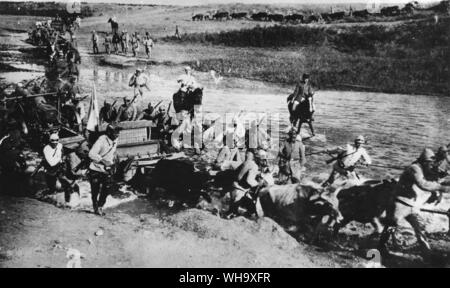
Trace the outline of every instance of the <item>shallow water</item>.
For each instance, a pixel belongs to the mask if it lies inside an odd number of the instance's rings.
[[[308,149],[316,150],[352,142],[357,135],[362,134],[368,139],[367,149],[376,164],[391,165],[406,165],[416,158],[424,147],[431,147],[435,149],[439,146],[450,143],[450,97],[444,97],[356,92],[328,91],[317,91],[315,97],[316,105],[315,122],[316,134],[323,134],[327,141],[306,141]],[[259,113],[265,113],[274,119],[278,118],[281,132],[288,126],[288,115],[285,98],[291,93],[291,89],[249,80],[231,79],[224,79],[219,84],[215,84],[210,74],[197,72],[194,74],[204,87],[204,113],[217,113],[223,117],[225,113],[237,113],[241,111]],[[126,96],[131,97],[133,91],[127,85],[132,69],[125,70],[109,67],[101,67],[95,70],[88,69],[82,72],[81,83],[92,87],[92,80],[96,79],[96,89],[99,99],[116,99],[121,103],[120,97]],[[150,101],[154,103],[164,99],[165,106],[171,101],[172,95],[177,89],[176,79],[181,72],[180,68],[151,67],[147,72],[150,76],[151,84],[151,92],[145,92],[144,99],[138,101],[144,106]],[[303,129],[308,129],[306,124]]]

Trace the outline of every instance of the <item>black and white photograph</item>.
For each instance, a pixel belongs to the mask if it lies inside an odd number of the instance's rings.
[[[256,286],[277,284],[274,268],[450,268],[450,0],[90,0],[20,1],[0,1],[0,268],[177,268],[171,283],[222,287],[228,283],[245,283]],[[188,269],[215,268],[207,274]],[[228,273],[227,268],[241,268],[239,273]]]

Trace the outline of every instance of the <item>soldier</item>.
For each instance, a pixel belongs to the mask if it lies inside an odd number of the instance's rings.
[[[179,32],[178,25],[176,25],[175,30],[175,36],[178,40],[181,39],[180,33]]]
[[[93,30],[92,33],[92,38],[93,52],[94,54],[98,54],[99,53],[98,46],[98,35],[97,35],[95,30]]]
[[[151,50],[153,47],[154,43],[147,31],[146,38],[145,38],[143,43],[144,45],[146,54],[148,59],[150,58],[151,54]]]
[[[295,130],[291,129],[288,133],[288,137],[287,138],[280,148],[278,156],[279,176],[280,181],[285,184],[290,178],[292,182],[298,182],[301,176],[304,166],[306,162],[305,151],[305,147],[299,134],[296,138]],[[294,174],[292,170],[291,163],[295,159],[299,159],[300,166],[299,177],[294,177]],[[297,150],[299,156],[297,158],[293,155],[297,155]]]
[[[134,87],[134,94],[136,94],[137,89],[142,99],[144,91],[143,89],[144,87],[149,91],[150,91],[149,84],[150,81],[148,76],[144,74],[142,69],[136,69],[136,71],[130,79],[129,83],[129,87]]]
[[[122,51],[126,56],[128,52],[129,39],[129,35],[127,31],[125,30],[122,34],[121,40],[122,42],[122,50],[124,51]]]
[[[126,97],[123,98],[124,102],[119,108],[116,118],[116,122],[128,121],[132,121],[136,120],[137,112],[137,108],[135,102],[131,103],[131,100]]]
[[[45,146],[43,150],[44,157],[43,161],[45,161],[43,165],[46,171],[46,182],[49,190],[48,191],[49,194],[53,194],[56,190],[56,183],[58,179],[65,192],[65,201],[70,203],[70,196],[72,192],[72,188],[68,179],[64,174],[63,159],[63,145],[59,141],[59,135],[56,133],[52,133],[50,136],[50,143]]]
[[[112,42],[111,38],[107,32],[106,35],[104,39],[105,52],[109,55],[110,55],[111,51],[111,42]]]
[[[136,57],[139,49],[139,38],[137,32],[135,32],[131,37],[131,45],[133,56],[134,57]]]
[[[118,135],[119,137],[120,128],[110,125],[108,125],[105,135],[100,136],[89,152],[89,157],[92,162],[89,167],[89,179],[91,190],[92,201],[94,213],[102,216],[104,215],[103,208],[109,193],[111,178],[111,174],[116,152]]]
[[[156,116],[158,111],[155,110],[150,101],[146,109],[143,110],[137,118],[136,120],[155,120]]]
[[[114,50],[114,53],[117,54],[119,53],[119,44],[121,41],[120,37],[118,33],[116,33],[113,35],[112,42]]]
[[[333,184],[336,176],[341,175],[350,178],[359,179],[359,178],[354,170],[357,163],[362,157],[365,161],[366,165],[371,165],[371,159],[367,152],[362,145],[365,144],[365,140],[363,136],[359,135],[355,140],[353,145],[347,144],[345,149],[340,147],[334,148],[336,149],[326,150],[330,154],[338,154],[338,156],[332,159],[336,163],[333,165],[333,169],[328,179],[322,185],[322,187],[326,187]]]
[[[426,223],[421,215],[423,212],[420,211],[422,204],[430,202],[430,193],[450,193],[450,188],[442,185],[435,181],[429,179],[433,175],[435,167],[434,165],[436,160],[434,152],[431,149],[425,148],[418,159],[405,169],[400,178],[395,189],[391,203],[388,207],[386,213],[386,225],[380,238],[379,250],[387,254],[386,244],[398,225],[399,221],[404,219],[411,225],[415,232],[415,234],[425,256],[428,256],[431,248],[425,235],[425,227]]]

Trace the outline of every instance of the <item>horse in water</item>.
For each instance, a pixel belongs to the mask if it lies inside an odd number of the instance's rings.
[[[181,112],[179,111],[185,110],[189,112],[191,116],[191,120],[194,116],[194,106],[198,105],[202,105],[203,92],[203,88],[197,88],[192,91],[185,92],[181,90],[180,90],[173,95],[173,105],[176,113]]]
[[[310,97],[305,98],[303,102],[302,102],[296,106],[294,111],[294,104],[292,100],[294,95],[292,93],[287,99],[288,104],[288,108],[290,116],[290,121],[293,127],[297,127],[297,132],[299,133],[301,132],[301,128],[304,123],[308,123],[310,129],[313,136],[315,135],[314,130],[312,123],[314,120],[313,116],[314,112],[311,108],[311,102],[310,102],[312,98]]]

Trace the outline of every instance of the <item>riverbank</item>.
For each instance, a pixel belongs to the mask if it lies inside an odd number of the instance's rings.
[[[193,209],[183,211],[163,219],[151,214],[141,214],[138,218],[121,213],[111,213],[103,218],[87,212],[75,212],[31,199],[0,196],[0,231],[8,231],[0,236],[0,267],[65,267],[68,261],[66,254],[68,248],[78,249],[83,255],[81,262],[82,267],[268,267],[351,267],[362,265],[367,261],[353,256],[317,252],[312,248],[298,242],[284,231],[278,224],[267,218],[261,219],[256,222],[240,217],[232,220],[225,220],[204,211]]]
[[[202,59],[186,61],[201,71],[216,70],[222,75],[294,85],[303,73],[309,72],[313,81],[319,89],[351,90],[376,92],[449,96],[450,92],[449,78],[450,68],[448,49],[450,45],[449,17],[444,17],[436,23],[432,18],[402,22],[390,25],[381,25],[377,23],[366,25],[340,26],[336,25],[316,26],[305,25],[293,26],[281,25],[277,26],[248,28],[231,31],[185,34],[180,39],[165,36],[162,40],[188,47],[197,43],[196,48],[203,50]],[[225,49],[232,47],[234,52],[219,56],[208,49]]]

